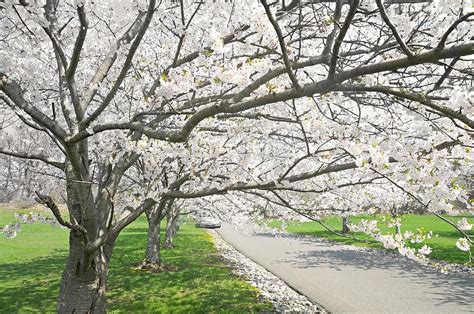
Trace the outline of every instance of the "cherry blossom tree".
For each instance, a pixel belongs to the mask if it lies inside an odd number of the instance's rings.
[[[464,175],[472,173],[473,120],[472,91],[472,8],[468,0],[455,2],[407,0],[365,1],[292,1],[288,5],[264,1],[216,2],[115,1],[2,1],[3,19],[0,82],[2,116],[13,115],[43,144],[33,148],[12,144],[16,133],[2,128],[1,155],[38,160],[55,169],[63,179],[69,216],[66,220],[46,188],[38,192],[38,201],[48,207],[62,226],[70,229],[70,255],[62,278],[58,312],[105,312],[107,272],[117,235],[144,212],[155,226],[178,199],[221,202],[220,214],[231,220],[257,213],[270,204],[312,217],[324,212],[361,213],[414,200],[433,213],[456,212],[455,202],[471,210]],[[429,247],[418,253],[401,246],[402,239],[380,238],[388,247],[398,247],[406,257],[429,252]],[[473,239],[464,232],[457,247],[468,250]],[[360,228],[376,235],[370,222]],[[151,228],[149,243],[159,230]],[[260,202],[260,207],[245,207]]]

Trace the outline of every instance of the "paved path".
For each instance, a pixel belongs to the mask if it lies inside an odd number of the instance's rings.
[[[406,261],[382,254],[375,256],[351,246],[329,243],[308,237],[298,238],[289,236],[280,238],[265,234],[245,235],[229,224],[224,223],[222,227],[216,231],[239,251],[284,280],[295,289],[333,313],[457,313],[474,312],[474,276],[455,274],[444,275],[429,267],[423,266],[411,261]]]

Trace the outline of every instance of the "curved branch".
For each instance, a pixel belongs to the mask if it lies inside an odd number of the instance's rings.
[[[89,241],[87,230],[81,225],[75,223],[71,223],[63,219],[60,213],[60,211],[58,207],[51,197],[35,192],[37,196],[35,199],[37,202],[49,208],[55,217],[59,224],[72,230],[79,232],[83,235],[85,242],[88,243]]]
[[[435,49],[438,50],[439,50],[443,49],[449,36],[456,28],[459,24],[465,21],[470,17],[474,15],[474,12],[469,12],[471,13],[466,14],[461,17],[451,25],[448,29],[443,35],[440,41]]]
[[[333,24],[334,22],[333,28],[331,32],[327,38],[327,41],[322,53],[322,55],[328,55],[332,47],[337,31],[340,27],[339,21],[340,23],[341,14],[343,2],[345,0],[336,0],[336,4],[333,18]]]
[[[59,169],[64,170],[65,166],[65,163],[52,160],[48,157],[44,155],[32,154],[24,152],[17,152],[5,149],[5,148],[0,147],[0,154],[6,155],[22,159],[29,159],[38,160],[55,167]]]
[[[389,87],[383,86],[347,85],[339,85],[332,90],[345,91],[356,91],[373,92],[382,93],[388,95],[392,95],[401,98],[417,102],[432,109],[436,110],[436,112],[443,116],[451,118],[456,119],[464,123],[472,129],[474,129],[474,121],[470,119],[465,115],[460,112],[444,106],[437,104],[422,94],[412,92],[404,90],[391,88]]]
[[[15,81],[10,80],[5,73],[0,72],[0,89],[15,105],[17,107],[21,109],[25,112],[37,123],[41,126],[47,129],[52,133],[60,140],[64,140],[67,135],[66,131],[60,127],[58,123],[50,118],[42,112],[25,100],[23,96],[24,91],[21,88],[19,84]]]
[[[362,66],[357,68],[335,74],[332,79],[326,79],[312,84],[308,84],[299,89],[294,88],[286,90],[282,92],[263,96],[253,99],[236,103],[235,100],[245,96],[248,90],[244,89],[229,100],[223,100],[218,104],[207,107],[199,111],[189,118],[180,131],[172,132],[157,130],[139,123],[133,123],[129,122],[100,125],[93,127],[91,131],[83,130],[67,139],[68,142],[72,143],[100,132],[117,129],[138,131],[151,138],[173,142],[184,142],[199,123],[207,118],[223,113],[236,113],[274,103],[326,93],[338,88],[336,84],[364,75],[396,70],[425,63],[434,62],[441,59],[474,54],[474,43],[469,43],[451,47],[441,51],[431,50],[414,56],[410,58],[406,57],[366,66]]]
[[[221,188],[209,188],[193,192],[173,191],[169,191],[163,194],[162,197],[185,198],[195,198],[214,195],[219,195],[234,191],[259,190],[278,190],[279,187],[283,185],[276,180],[274,181],[270,181],[259,183],[253,183],[241,182],[225,186]],[[291,176],[286,177],[286,181],[293,183],[313,178],[327,174],[360,168],[354,161],[342,164],[334,165],[329,165],[323,168],[319,167],[317,170],[304,172]],[[433,147],[434,150],[443,150],[459,144],[459,141],[450,141],[448,142],[444,142]],[[387,163],[396,163],[399,161],[390,156]],[[421,154],[425,155],[429,153],[422,150]],[[369,159],[369,164],[372,162]]]
[[[80,58],[80,54],[85,40],[88,28],[88,23],[84,9],[84,5],[82,5],[77,7],[77,12],[79,17],[80,25],[80,29],[76,39],[69,67],[66,71],[66,80],[70,81],[73,77],[77,68],[78,63]]]

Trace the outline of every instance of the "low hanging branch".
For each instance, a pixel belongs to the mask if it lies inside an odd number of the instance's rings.
[[[360,239],[344,234],[338,232],[326,225],[321,219],[317,219],[310,216],[300,211],[295,208],[288,202],[277,193],[276,191],[270,190],[285,206],[300,215],[301,215],[310,220],[318,223],[324,228],[335,235],[343,237],[354,240],[367,243],[371,243],[371,241]]]
[[[473,130],[474,128],[474,121],[460,111],[455,110],[445,106],[438,104],[427,96],[428,95],[413,92],[398,88],[393,88],[381,85],[371,86],[355,84],[340,84],[333,89],[336,91],[371,92],[380,93],[388,95],[392,95],[396,97],[416,102],[421,104],[436,111],[439,115],[458,120],[464,123]]]
[[[401,186],[396,182],[386,175],[380,172],[373,168],[369,169],[382,176],[390,182],[395,186],[408,195],[423,206],[424,208],[430,212],[429,209],[429,203],[425,204],[421,199]],[[471,238],[471,236],[467,234],[462,230],[455,224],[437,213],[433,213],[436,217],[446,222],[456,229],[459,233],[460,232],[465,239],[472,244],[474,242]]]
[[[89,241],[87,231],[83,226],[74,223],[74,224],[64,220],[61,215],[60,211],[58,207],[54,201],[50,196],[43,195],[38,192],[35,192],[37,196],[35,199],[35,201],[49,208],[60,225],[79,232],[82,234],[87,244]]]

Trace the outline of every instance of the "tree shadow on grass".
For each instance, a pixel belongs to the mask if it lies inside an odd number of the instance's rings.
[[[37,311],[42,312],[52,312],[56,310],[56,306],[62,272],[67,259],[67,251],[58,249],[47,257],[34,259],[18,263],[0,264],[0,311],[4,313],[25,312]]]
[[[251,286],[236,279],[220,260],[212,244],[203,233],[197,232],[191,228],[182,228],[175,240],[175,248],[162,251],[163,262],[169,265],[176,266],[179,271],[155,273],[134,270],[133,266],[143,258],[146,241],[147,228],[127,228],[121,235],[117,241],[117,246],[112,259],[109,281],[109,311],[114,312],[169,312],[178,313],[190,312],[195,313],[220,312],[255,312],[272,309],[268,303],[257,302],[257,291]]]
[[[108,284],[108,309],[112,312],[167,312],[180,313],[235,312],[257,312],[273,309],[268,303],[258,302],[257,291],[248,284],[236,279],[219,259],[213,246],[204,233],[189,227],[183,228],[175,239],[176,247],[169,250],[163,250],[163,262],[179,267],[179,271],[173,272],[152,273],[134,270],[133,266],[143,259],[147,236],[147,229],[130,226],[124,230],[118,239],[111,261]],[[53,251],[49,256],[15,263],[0,264],[0,313],[31,312],[55,312],[61,276],[67,257],[67,249]]]

